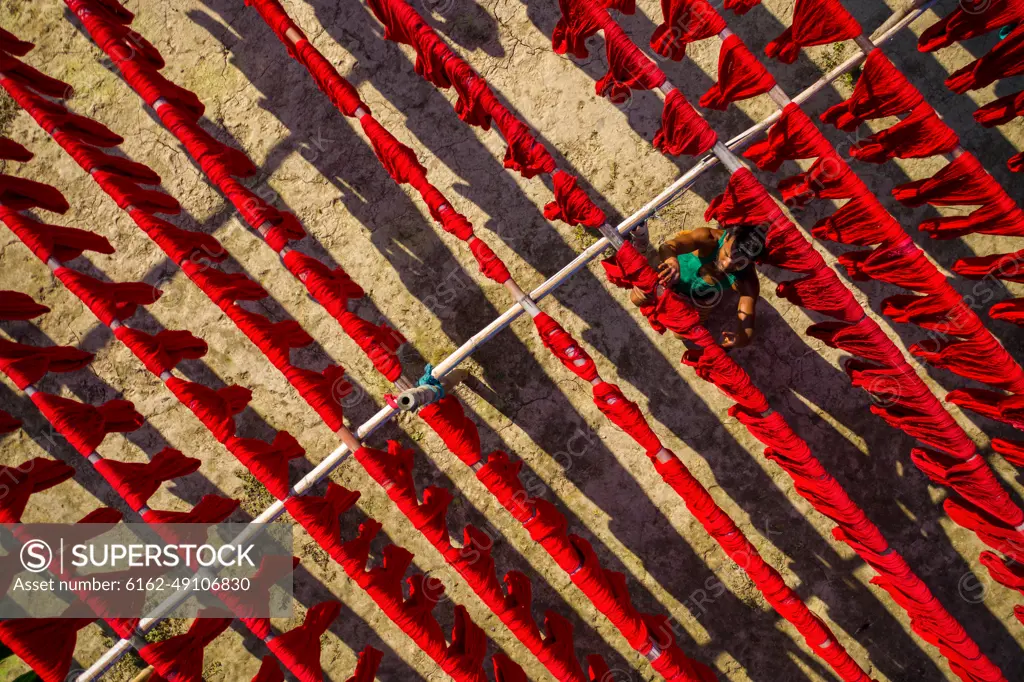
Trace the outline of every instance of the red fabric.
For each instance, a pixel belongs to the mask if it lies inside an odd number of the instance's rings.
[[[605,44],[609,69],[606,75],[597,81],[595,89],[597,95],[606,97],[615,103],[626,103],[634,90],[651,90],[659,87],[666,82],[667,77],[632,41],[621,27],[610,21],[604,28]]]
[[[979,558],[981,563],[986,566],[993,580],[1024,595],[1024,567],[1002,558],[992,552],[984,551]]]
[[[768,233],[766,241],[764,262],[786,270],[807,274],[811,274],[826,266],[820,255],[815,251],[797,228],[787,219],[780,219],[775,221]]]
[[[89,365],[94,355],[69,346],[58,346],[38,347],[7,341],[0,338],[0,371],[5,374],[22,390],[38,381],[48,372],[64,373],[77,370]]]
[[[477,261],[481,273],[497,283],[502,284],[511,279],[511,275],[505,265],[487,244],[479,238],[474,238],[469,243],[470,249]]]
[[[124,400],[111,400],[97,407],[43,392],[36,392],[30,397],[44,415],[78,452],[85,456],[91,454],[99,445],[108,433],[119,432],[130,432],[139,428],[144,422],[142,415],[135,411],[132,403]]]
[[[220,262],[226,259],[229,254],[215,237],[207,233],[181,229],[164,220],[136,209],[130,212],[133,220],[166,254],[173,262],[179,265],[186,262],[197,264],[203,261]]]
[[[324,496],[308,495],[288,498],[285,502],[285,507],[294,520],[300,524],[320,546],[337,561],[342,562],[345,556],[340,536],[340,523],[338,517],[353,506],[359,498],[359,493],[351,491],[331,481]]]
[[[654,52],[679,62],[686,54],[686,45],[715,36],[727,27],[726,23],[707,0],[661,0],[661,6],[663,21],[655,30],[650,43]]]
[[[0,503],[0,523],[19,523],[31,495],[48,489],[74,477],[74,470],[71,466],[55,460],[38,457],[16,466],[0,466],[0,474],[3,478],[6,492]]]
[[[357,666],[352,677],[348,678],[347,682],[373,682],[384,654],[370,646],[366,646],[359,654]]]
[[[458,95],[455,105],[456,113],[460,119],[470,125],[480,127],[485,130],[491,129],[492,112],[503,108],[491,91],[485,80],[477,75],[467,63],[449,50],[449,58],[445,61],[444,66],[447,75]]]
[[[535,512],[531,498],[519,478],[523,463],[519,460],[511,461],[507,453],[496,451],[490,453],[485,464],[477,472],[477,477],[484,485],[517,521],[523,523],[533,516]]]
[[[1010,171],[1018,173],[1024,172],[1024,152],[1013,155],[1007,162],[1007,166]]]
[[[147,64],[117,59],[116,54],[106,53],[114,60],[124,79],[150,107],[155,107],[156,102],[163,99],[173,107],[161,107],[160,115],[172,108],[191,121],[198,121],[205,111],[205,107],[195,94],[170,81]],[[99,25],[90,20],[88,16],[84,17],[79,13],[79,17],[91,33]]]
[[[766,139],[753,144],[742,154],[755,163],[759,169],[773,172],[778,170],[784,161],[819,157],[833,151],[832,146],[798,104],[792,102],[784,107],[781,117],[769,130]]]
[[[734,11],[738,15],[742,15],[744,14],[754,7],[760,4],[761,0],[725,0],[725,7]]]
[[[406,341],[400,333],[384,323],[376,325],[365,320],[352,313],[346,311],[337,318],[346,334],[360,347],[381,374],[390,381],[394,382],[401,374],[402,368],[397,352]]]
[[[20,420],[16,419],[4,411],[0,411],[0,435],[10,433],[18,429],[21,425]]]
[[[979,508],[1010,526],[1017,526],[1024,523],[1024,512],[1014,504],[1008,493],[998,481],[985,460],[980,455],[964,462],[932,450],[915,448],[911,452],[912,461],[935,484],[951,488]]]
[[[44,262],[51,258],[63,262],[73,260],[86,251],[108,254],[114,253],[114,248],[105,237],[89,231],[43,223],[11,211],[0,210],[0,218],[38,258]]]
[[[758,413],[767,411],[770,407],[764,394],[754,386],[749,376],[719,345],[713,345],[703,349],[686,351],[682,358],[682,363],[694,368],[696,374],[706,381],[712,383],[733,400],[751,410]]]
[[[700,99],[700,106],[718,110],[725,110],[730,103],[750,98],[767,92],[777,84],[771,75],[737,35],[732,34],[723,41],[718,62],[718,81]]]
[[[663,446],[644,417],[637,404],[628,400],[617,386],[602,381],[593,386],[593,400],[602,413],[637,442],[640,446],[644,448],[649,457],[654,457]]]
[[[169,372],[184,359],[198,359],[204,357],[208,350],[207,343],[184,330],[164,330],[154,335],[125,326],[121,326],[114,330],[114,335],[138,357],[152,374],[158,376],[164,372]]]
[[[33,49],[35,45],[31,42],[23,41],[13,34],[1,28],[0,29],[0,51],[19,56],[23,56]]]
[[[546,348],[561,361],[564,366],[585,381],[593,381],[599,378],[597,368],[590,356],[561,325],[546,313],[540,312],[533,320],[543,343]]]
[[[935,206],[968,205],[977,205],[997,200],[1006,193],[971,153],[964,153],[949,163],[930,178],[906,183],[893,189],[893,196],[903,204],[913,207],[929,204]]]
[[[864,311],[831,269],[824,268],[811,275],[778,283],[775,294],[795,304],[846,322],[856,322],[864,316]]]
[[[1007,123],[1018,117],[1024,116],[1024,90],[1016,93],[999,98],[975,111],[973,115],[976,121],[984,127],[991,127]]]
[[[958,260],[952,268],[954,272],[970,279],[983,279],[990,277],[1016,282],[1024,282],[1024,250],[1015,253],[999,254],[988,256],[964,258]]]
[[[989,196],[984,204],[967,215],[957,216],[942,216],[926,220],[919,225],[919,229],[935,239],[951,239],[974,233],[1008,236],[1024,236],[1024,213],[1004,191],[1002,194]]]
[[[1005,422],[1014,425],[1014,415],[1019,414],[1024,415],[1024,396],[1009,396],[999,392],[984,389],[970,388],[953,390],[946,397],[946,401],[981,414],[989,418]]]
[[[542,173],[552,173],[556,167],[555,161],[546,148],[538,142],[527,126],[503,107],[494,113],[494,124],[508,145],[503,163],[504,167],[515,170],[528,179]]]
[[[59,99],[65,99],[71,97],[74,92],[73,88],[68,84],[44,74],[36,69],[5,52],[0,51],[0,79],[5,82],[10,81],[43,95]]]
[[[926,257],[923,252],[911,242],[907,241],[903,244],[894,246],[882,246],[872,251],[856,251],[843,254],[838,258],[839,262],[848,272],[851,278],[857,280],[875,279],[924,293],[937,293],[948,290],[946,279]]]
[[[812,325],[804,332],[809,336],[822,340],[829,346],[851,353],[855,356],[890,366],[896,366],[904,360],[899,350],[888,338],[879,325],[867,316],[858,322],[851,324],[840,322],[823,322]]]
[[[1024,25],[1017,27],[1008,37],[1000,41],[985,55],[950,75],[945,81],[948,88],[954,92],[962,94],[968,91],[983,88],[1000,79],[1024,73]]]
[[[635,247],[631,242],[625,242],[621,248],[616,252],[611,260],[602,262],[610,281],[622,288],[631,288],[637,286],[647,293],[653,293],[658,285],[657,273],[651,268],[646,259]]]
[[[426,176],[426,170],[419,161],[412,149],[398,141],[395,137],[370,115],[361,117],[360,122],[365,132],[370,139],[376,155],[386,170],[396,183],[403,184],[413,182]]]
[[[704,218],[707,223],[714,219],[723,226],[750,224],[766,224],[774,222],[782,214],[762,185],[749,170],[743,168],[731,174],[726,190],[712,200],[705,212]]]
[[[786,29],[781,36],[766,45],[766,54],[788,64],[794,63],[799,55],[800,48],[837,42],[855,38],[862,33],[861,27],[854,17],[848,12],[838,0],[796,0],[792,26]]]
[[[201,384],[187,381],[176,377],[171,377],[165,383],[183,405],[193,412],[210,431],[219,442],[225,443],[234,435],[236,427],[233,417],[245,409],[252,397],[251,391],[245,387],[234,385],[213,389]]]
[[[31,668],[45,682],[65,682],[69,673],[75,650],[78,631],[95,621],[95,617],[87,618],[65,618],[11,619],[0,621],[0,641]],[[69,610],[76,607],[77,603],[72,605]]]
[[[996,319],[1005,321],[1020,325],[1024,325],[1024,298],[1017,298],[995,304],[989,308],[989,315],[992,319]]]
[[[315,605],[306,612],[302,625],[275,637],[268,643],[268,647],[295,676],[302,682],[321,682],[324,676],[320,661],[321,647],[320,638],[341,612],[341,603],[337,601],[325,601]]]
[[[261,665],[257,673],[250,682],[285,682],[285,678],[282,672],[275,656],[269,654],[263,657]]]
[[[867,120],[891,116],[911,111],[924,102],[922,95],[888,59],[882,51],[876,48],[867,56],[862,73],[855,86],[853,95],[847,100],[830,108],[821,116],[821,120],[846,131],[853,131],[862,123]]]
[[[662,116],[662,123],[653,140],[654,147],[668,155],[700,155],[711,149],[718,140],[716,133],[689,103],[680,90],[676,89],[666,94]]]
[[[976,314],[964,305],[964,302],[954,290],[948,289],[927,296],[899,295],[886,298],[882,303],[882,313],[898,322],[908,322],[946,334],[965,336],[976,334],[980,331],[980,323]]]
[[[331,63],[307,40],[303,38],[296,44],[295,49],[297,54],[296,59],[307,67],[319,89],[324,92],[337,109],[347,116],[354,116],[358,108],[362,108],[366,113],[370,111],[369,107],[363,102],[354,86],[347,80],[340,76]]]
[[[353,387],[345,378],[345,369],[338,365],[329,365],[321,373],[287,364],[282,370],[289,382],[318,414],[333,432],[344,426],[344,409],[343,400],[352,393]]]
[[[49,185],[26,179],[0,174],[0,205],[16,211],[26,210],[36,208],[63,214],[68,210],[69,204],[60,191]]]
[[[54,131],[55,137],[59,136],[69,143],[64,148],[83,169],[91,173],[97,173],[101,172],[130,182],[148,185],[158,185],[161,181],[160,176],[148,166],[128,159],[110,154],[75,140],[68,140],[58,131]]]
[[[361,298],[365,295],[363,289],[351,279],[340,266],[332,269],[318,260],[293,249],[284,255],[283,262],[290,272],[304,284],[307,290],[331,315],[335,317],[348,308],[348,300]]]
[[[952,520],[958,525],[975,532],[984,543],[1010,557],[1018,563],[1024,563],[1024,539],[1019,531],[1006,525],[969,502],[952,497],[948,497],[944,502],[944,508]]]
[[[874,195],[868,191],[857,195],[829,216],[818,221],[812,228],[812,233],[816,238],[840,242],[846,244],[868,246],[888,241],[895,241],[903,236],[903,228],[882,205]]]
[[[544,216],[549,220],[557,219],[572,225],[580,225],[592,228],[598,228],[606,222],[606,217],[603,211],[593,203],[585,191],[578,187],[577,177],[561,171],[556,171],[553,176],[553,186],[555,197],[555,201],[548,203],[544,208]]]
[[[520,666],[513,661],[505,653],[495,653],[492,659],[493,669],[495,682],[529,682],[529,679]]]
[[[174,512],[162,510],[150,510],[143,515],[144,522],[152,524],[215,524],[224,521],[239,507],[239,501],[211,494],[204,496],[192,510],[185,512]]]
[[[284,320],[276,323],[259,314],[249,312],[236,305],[228,308],[226,312],[244,334],[264,353],[274,366],[283,371],[285,367],[290,365],[290,349],[304,347],[313,343],[312,337],[294,320]]]
[[[818,158],[807,171],[780,181],[778,187],[784,202],[791,207],[803,207],[811,198],[828,199],[848,199],[864,194],[867,190],[866,186],[842,158],[833,151]]]
[[[934,110],[928,104],[921,104],[904,120],[859,142],[850,148],[850,155],[859,160],[872,163],[882,163],[890,159],[926,158],[931,156],[949,154],[959,145],[959,139],[956,133],[938,117]]]
[[[104,282],[85,274],[66,267],[59,267],[53,273],[108,327],[115,321],[123,321],[131,317],[139,306],[151,304],[158,300],[162,292],[151,285],[141,282]]]
[[[964,40],[979,36],[1009,24],[1024,20],[1024,8],[1018,0],[962,0],[955,10],[925,30],[921,35],[918,42],[918,49],[923,52],[931,52]]]
[[[559,0],[561,15],[552,33],[552,48],[558,54],[570,53],[578,58],[587,58],[589,54],[585,41],[596,34],[602,25],[598,23],[597,17],[600,13],[600,5],[593,7],[593,0]]]
[[[121,144],[124,140],[105,126],[87,117],[69,112],[62,104],[49,101],[22,87],[12,80],[0,78],[0,81],[12,96],[37,122],[41,127],[52,135],[59,136],[70,143],[91,145],[97,147],[113,147]]]
[[[205,647],[230,626],[232,618],[216,618],[205,616],[201,611],[199,616],[195,619],[186,633],[144,646],[138,652],[160,675],[171,679],[198,680],[202,679],[203,657]]]
[[[149,461],[144,463],[119,462],[108,458],[104,458],[94,463],[95,469],[109,481],[114,489],[132,509],[137,511],[146,505],[147,501],[159,488],[162,483],[193,473],[200,467],[200,460],[184,456],[180,451],[170,448],[164,448]]]
[[[182,263],[182,268],[190,278],[218,307],[224,310],[232,306],[235,301],[260,301],[269,295],[263,287],[244,272],[228,273],[215,269],[205,264],[199,264],[189,261]]]
[[[991,446],[993,450],[1003,456],[1003,458],[1020,468],[1024,468],[1024,441],[1014,441],[996,438],[991,441]]]
[[[0,159],[22,162],[28,162],[34,155],[30,151],[20,144],[0,135]]]
[[[295,438],[285,431],[279,431],[271,444],[259,439],[230,437],[224,445],[267,489],[273,495],[279,499],[285,499],[289,492],[289,464],[292,459],[300,458],[304,455],[304,451]]]
[[[481,460],[481,448],[479,432],[474,422],[467,417],[459,399],[453,395],[447,395],[440,400],[425,406],[419,410],[418,414],[439,436],[449,450],[468,466],[472,466]]]
[[[203,171],[219,186],[226,183],[227,178],[254,176],[258,170],[244,153],[217,140],[189,117],[183,115],[179,107],[162,107],[157,114],[164,125],[182,144],[188,153],[198,164]],[[252,210],[265,210],[264,202],[260,199],[253,199]]]
[[[0,320],[28,320],[39,316],[49,311],[49,308],[35,302],[29,295],[14,291],[4,290],[0,292]]]

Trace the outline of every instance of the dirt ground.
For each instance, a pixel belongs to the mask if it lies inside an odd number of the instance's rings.
[[[136,27],[167,59],[166,76],[197,93],[206,106],[207,130],[245,150],[261,170],[253,186],[300,216],[318,252],[343,266],[369,294],[358,310],[364,317],[389,320],[411,340],[404,357],[413,372],[444,357],[510,304],[504,289],[481,277],[463,244],[436,229],[418,198],[390,182],[358,127],[335,111],[254,12],[240,0],[130,1]],[[481,429],[485,450],[505,449],[524,461],[528,481],[569,516],[570,530],[589,538],[606,567],[625,573],[636,606],[673,617],[684,649],[734,682],[834,679],[664,486],[638,447],[597,412],[587,386],[569,375],[540,345],[529,321],[520,320],[473,355],[470,384],[459,389]],[[592,264],[541,306],[586,343],[605,378],[618,384],[651,415],[657,432],[879,682],[954,679],[937,651],[910,633],[904,613],[868,581],[873,573],[849,549],[832,541],[829,521],[812,510],[741,425],[725,413],[730,402],[679,364],[681,343],[655,334]],[[1012,617],[1013,593],[987,581],[977,540],[943,516],[943,496],[908,460],[912,441],[869,414],[867,394],[852,388],[840,368],[841,354],[802,334],[813,319],[773,293],[780,272],[764,268],[758,344],[735,354],[772,401],[1010,680],[1024,680],[1024,631]],[[425,0],[417,8],[532,127],[616,219],[631,214],[692,165],[692,159],[669,160],[650,146],[662,110],[657,93],[639,93],[619,107],[594,95],[594,80],[606,71],[599,37],[589,60],[554,55],[549,40],[559,14],[556,0]],[[359,1],[289,0],[283,3],[316,45],[357,87],[380,121],[419,154],[432,179],[476,225],[526,290],[538,285],[594,239],[542,216],[551,190],[503,169],[501,139],[459,122],[451,106],[455,92],[439,92],[414,73],[412,51],[381,39],[381,26]],[[378,410],[388,385],[212,187],[56,0],[0,0],[0,24],[38,46],[25,60],[76,87],[73,109],[96,118],[124,136],[123,152],[152,166],[185,209],[179,223],[212,232],[272,296],[261,304],[271,314],[294,316],[318,343],[301,352],[302,364],[322,366],[328,357],[346,366],[357,389],[345,404],[352,425]],[[5,170],[56,184],[73,206],[58,223],[97,230],[118,248],[114,256],[88,255],[93,268],[118,281],[142,279],[164,289],[164,298],[133,319],[146,329],[187,328],[210,343],[207,357],[181,365],[187,378],[251,387],[255,398],[239,420],[241,434],[259,437],[271,427],[294,433],[314,464],[338,446],[336,438],[265,359],[63,152],[4,96],[0,101],[0,132],[31,147],[37,159]],[[89,370],[46,378],[42,386],[92,403],[123,395],[149,419],[143,430],[103,441],[102,455],[137,462],[169,445],[203,460],[201,471],[160,490],[151,506],[183,510],[211,491],[240,498],[249,515],[263,510],[268,498],[209,434],[7,230],[0,230],[0,288],[28,292],[52,310],[32,323],[2,324],[5,339],[74,345],[97,353]],[[653,672],[471,475],[420,422],[404,417],[370,441],[394,437],[421,452],[416,480],[456,491],[449,522],[455,536],[468,521],[490,530],[499,573],[516,568],[534,576],[536,616],[553,607],[575,621],[577,655],[604,654],[616,681],[655,679]],[[313,603],[334,597],[346,606],[324,638],[323,667],[332,680],[346,680],[363,645],[385,651],[379,680],[442,679],[446,677],[297,529],[296,618],[275,624],[290,628]],[[982,129],[970,117],[976,106],[1021,88],[1019,77],[964,97],[945,90],[943,77],[991,47],[994,35],[933,54],[918,54],[914,36],[937,19],[930,11],[885,49],[1017,201],[1024,200],[1021,177],[1008,173],[1004,161],[1024,145],[1024,125]],[[103,503],[123,509],[103,482],[63,441],[49,442],[44,419],[5,377],[0,384],[0,404],[26,425],[0,443],[0,463],[11,464],[44,454],[74,464],[77,480],[33,497],[26,521],[71,521]],[[416,554],[415,566],[442,579],[452,597],[537,681],[551,677],[471,593],[353,460],[333,478],[363,493],[360,509],[383,522],[387,536]],[[1019,241],[983,236],[934,243],[915,229],[934,209],[905,209],[888,197],[894,184],[929,176],[945,163],[936,159],[854,165],[914,238],[944,270],[961,257],[1019,250]],[[227,631],[206,651],[206,680],[249,680],[266,648],[240,626]],[[703,208],[726,183],[725,171],[715,170],[648,225],[652,242],[703,223]],[[730,26],[758,53],[791,22],[791,1],[769,0],[742,18],[726,13]],[[767,64],[791,96],[857,49],[851,43],[807,49],[795,65]],[[715,80],[718,39],[691,46],[689,62],[660,64],[692,102]],[[731,137],[774,110],[764,95],[708,117],[722,137]],[[643,48],[662,15],[657,1],[645,0],[621,24]],[[80,633],[75,664],[85,667],[114,641],[108,632],[93,624]],[[989,438],[1012,435],[994,422],[950,408],[987,455]],[[880,26],[899,0],[845,3],[869,31]],[[1024,285],[980,285],[954,277],[955,287],[984,301],[1024,295]],[[815,115],[850,93],[853,79],[843,78],[804,107]],[[894,286],[854,282],[856,294],[874,313]],[[917,366],[940,396],[965,383],[949,373]],[[1020,329],[992,320],[989,328],[1022,360]],[[1024,490],[1012,466],[992,455],[990,463],[1019,500]],[[910,346],[919,331],[878,318],[895,339]],[[806,229],[830,210],[820,202],[796,217]],[[11,658],[0,669],[0,680],[12,680],[27,669]],[[127,680],[138,668],[128,658],[106,679]],[[847,247],[817,243],[830,261]],[[179,633],[188,623],[170,622],[156,636]],[[448,631],[452,607],[442,603],[437,614]],[[852,141],[827,130],[842,152]],[[711,320],[717,332],[729,319],[724,312]],[[797,171],[789,163],[772,178],[771,182]],[[941,0],[940,16],[956,4]]]

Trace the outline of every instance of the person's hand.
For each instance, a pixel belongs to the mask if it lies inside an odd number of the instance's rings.
[[[722,334],[721,346],[726,349],[742,347],[746,345],[746,339],[744,335],[743,337],[735,332],[725,331]]]
[[[658,266],[658,277],[661,284],[666,287],[672,287],[675,283],[679,281],[680,273],[680,265],[676,258],[667,259]]]

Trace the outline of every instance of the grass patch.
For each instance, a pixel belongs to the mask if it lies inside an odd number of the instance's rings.
[[[5,136],[9,131],[18,111],[18,107],[14,100],[4,91],[0,90],[0,134]]]
[[[240,505],[243,511],[255,518],[277,500],[252,473],[244,469],[240,469],[235,473],[242,481],[243,487]]]

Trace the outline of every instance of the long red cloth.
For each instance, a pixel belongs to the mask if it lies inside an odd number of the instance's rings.
[[[964,93],[968,91],[983,88],[1000,79],[1024,73],[1024,25],[1017,27],[1009,36],[998,43],[986,54],[950,75],[945,81],[948,88],[957,93]]]
[[[724,40],[719,54],[718,67],[718,81],[700,99],[700,106],[718,110],[725,110],[730,103],[746,99],[768,92],[776,83],[773,77],[737,35],[731,34]]]
[[[765,51],[768,56],[778,58],[782,63],[791,64],[795,62],[802,47],[821,45],[855,38],[863,32],[860,25],[838,0],[796,0],[794,7],[793,22],[781,35],[766,46]]]
[[[821,116],[821,120],[846,131],[853,131],[862,123],[867,120],[891,116],[911,111],[924,102],[922,95],[890,61],[881,50],[876,48],[870,53],[865,61],[862,73],[855,86],[852,96],[847,100],[830,108]]]

